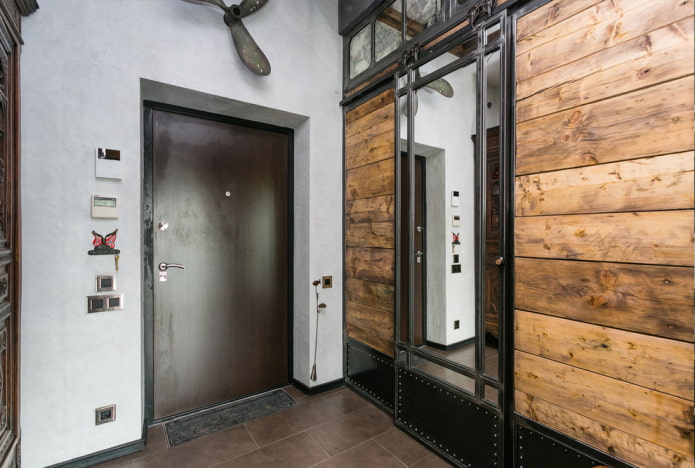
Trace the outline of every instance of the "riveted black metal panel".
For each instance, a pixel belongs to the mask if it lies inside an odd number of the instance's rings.
[[[399,367],[399,382],[397,416],[397,422],[408,430],[416,434],[425,442],[464,466],[477,468],[498,467],[498,461],[500,430],[499,416],[491,410],[442,387],[419,375]]]
[[[393,359],[369,347],[363,345],[351,339],[346,339],[346,375],[345,382],[373,401],[391,412],[394,408],[395,378]]]
[[[615,467],[629,466],[615,460],[599,461],[564,444],[547,435],[523,426],[517,426],[516,435],[516,467],[521,468],[552,467],[573,468],[593,468],[599,466],[610,466]]]

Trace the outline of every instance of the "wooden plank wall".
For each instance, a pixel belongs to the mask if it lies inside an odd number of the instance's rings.
[[[694,218],[693,141],[693,0],[556,0],[520,18],[517,23],[516,66],[515,320],[515,408],[518,413],[634,465],[646,467],[692,467],[694,450],[693,387],[694,270],[693,231]]]
[[[389,356],[393,356],[394,327],[395,281],[395,106],[393,90],[389,90],[347,112],[345,119],[345,168],[346,172],[345,191],[345,242],[346,246],[345,261],[346,276],[345,295],[345,320],[347,336],[363,343]]]

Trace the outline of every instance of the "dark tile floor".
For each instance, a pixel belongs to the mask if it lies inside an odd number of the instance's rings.
[[[277,467],[289,468],[312,467],[335,468],[403,467],[432,468],[451,466],[393,425],[392,418],[352,390],[343,387],[314,396],[308,396],[293,387],[285,387],[286,391],[298,402],[297,406],[206,436],[169,448],[161,425],[151,427],[148,434],[147,446],[143,451],[99,465],[100,468],[117,468],[184,467],[188,468]]]

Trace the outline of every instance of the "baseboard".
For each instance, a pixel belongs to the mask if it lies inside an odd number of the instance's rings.
[[[144,450],[146,442],[145,432],[141,439],[91,454],[49,466],[48,468],[87,468],[97,464],[109,461]]]
[[[433,348],[444,351],[449,351],[471,344],[475,342],[475,337],[472,337],[465,340],[460,341],[449,345],[444,345],[437,343],[429,341],[426,342],[426,345]]]
[[[316,395],[324,392],[330,390],[337,388],[344,385],[344,380],[345,379],[341,378],[327,383],[312,387],[309,387],[302,383],[292,378],[292,385],[304,393],[310,396]]]

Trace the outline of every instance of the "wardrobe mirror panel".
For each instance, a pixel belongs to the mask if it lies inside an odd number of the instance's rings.
[[[500,374],[499,345],[500,336],[502,243],[502,174],[500,132],[503,98],[499,46],[484,47],[501,31],[498,24],[496,29],[488,27],[440,56],[412,70],[409,76],[410,93],[400,98],[399,132],[402,152],[400,160],[401,246],[400,342],[411,347],[409,366],[460,388],[494,405],[498,404],[498,385]]]
[[[503,260],[501,249],[501,184],[500,121],[501,97],[500,52],[495,51],[484,56],[485,85],[484,90],[485,105],[484,120],[486,135],[484,153],[482,197],[483,207],[485,260],[483,270],[483,284],[484,290],[483,299],[485,343],[483,364],[485,374],[495,378],[499,378],[499,331],[501,307],[500,294],[500,267]]]

